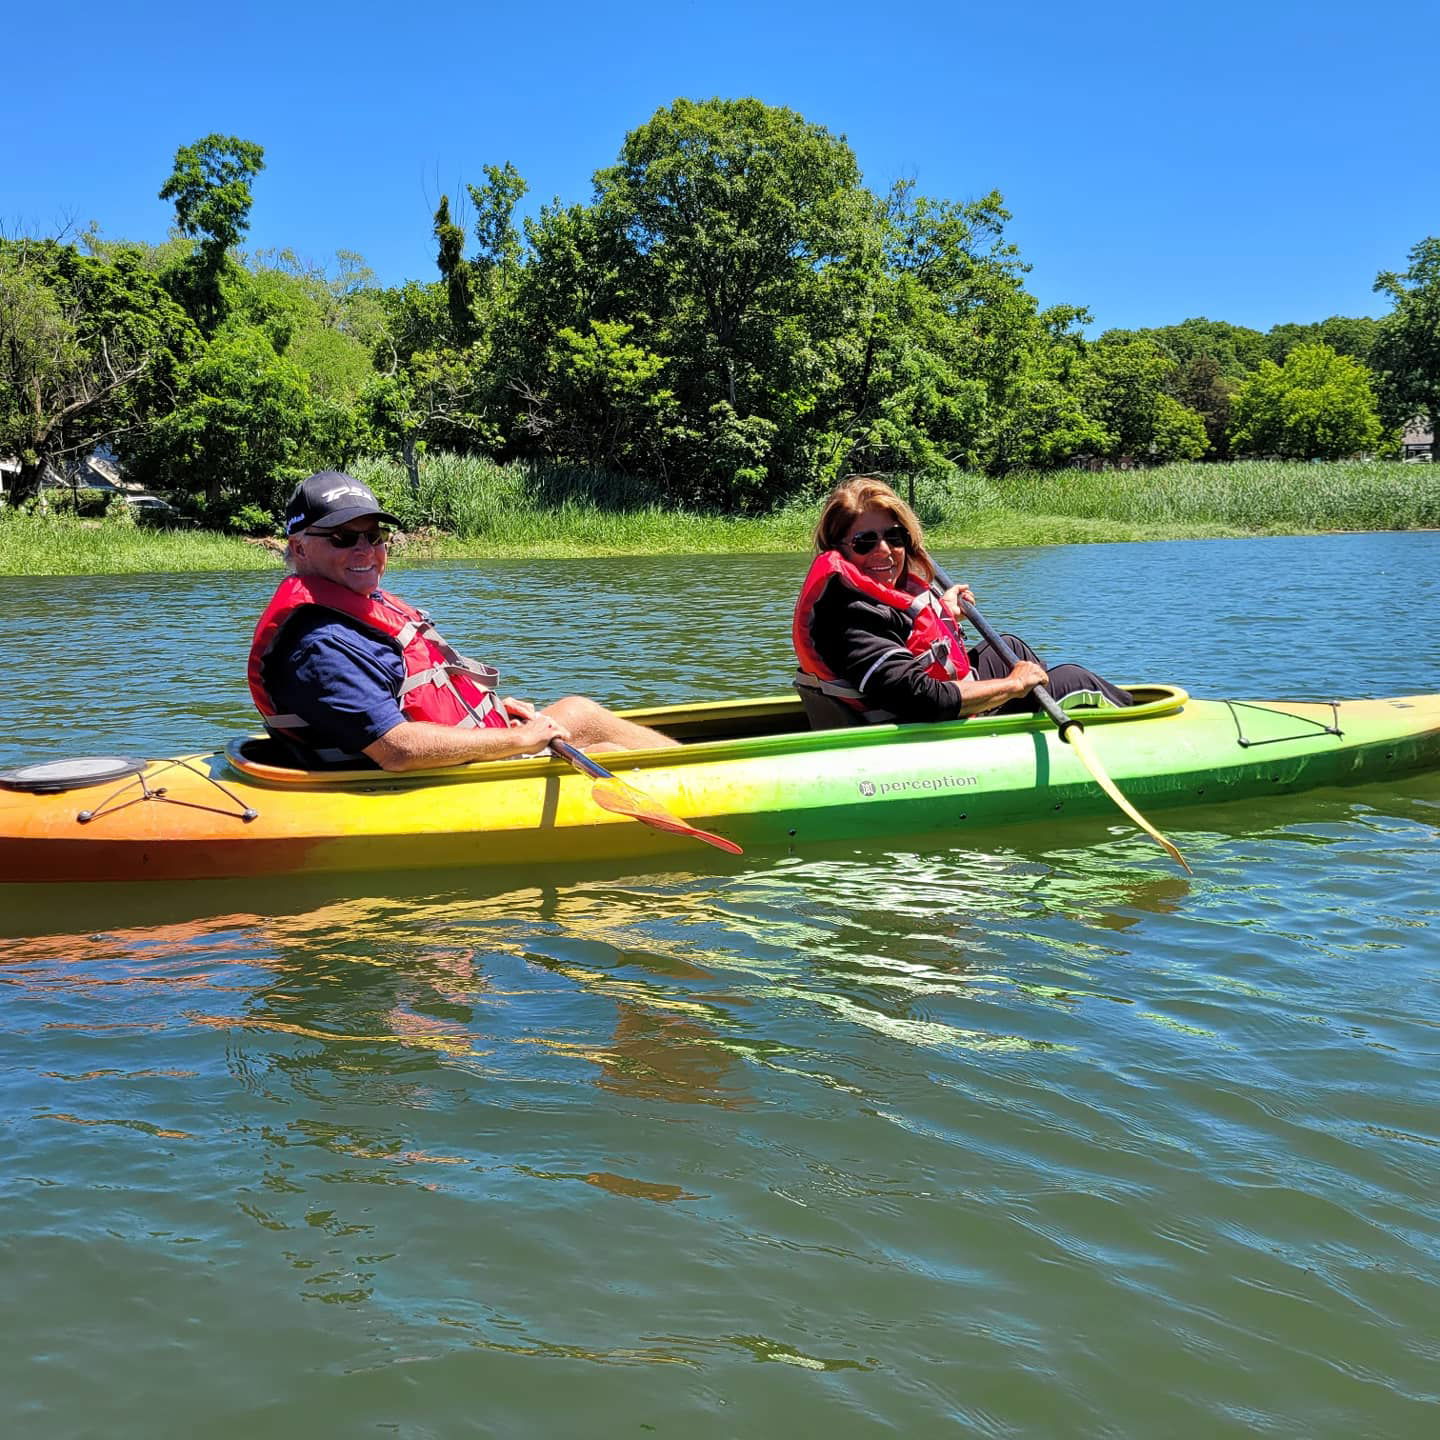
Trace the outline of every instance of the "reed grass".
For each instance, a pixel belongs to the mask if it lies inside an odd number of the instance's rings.
[[[1252,533],[1433,528],[1440,526],[1440,467],[1392,462],[1339,462],[1312,464],[1291,462],[1249,461],[1219,465],[1175,464],[1149,470],[1096,472],[1074,470],[1017,476],[1000,487],[1006,507],[1023,514],[1072,517],[1154,525],[1217,525]]]
[[[1440,527],[1440,467],[1391,462],[1322,464],[1243,462],[1225,465],[1180,464],[1135,471],[1021,473],[994,479],[961,473],[918,478],[913,485],[914,504],[933,544],[966,548]],[[721,553],[807,552],[822,493],[804,495],[764,517],[740,517],[670,508],[652,483],[577,467],[500,464],[482,457],[436,454],[422,460],[418,490],[400,465],[386,460],[361,461],[350,468],[401,521],[407,536],[392,552],[395,564],[434,559]],[[0,511],[0,574],[124,573],[278,568],[277,556],[255,545],[212,532],[143,530],[121,517],[98,522]],[[913,488],[902,478],[896,488],[908,497]]]
[[[118,521],[88,521],[69,516],[31,515],[0,509],[0,575],[132,574],[156,572],[174,573],[279,569],[277,555],[231,536],[209,531],[151,530]]]

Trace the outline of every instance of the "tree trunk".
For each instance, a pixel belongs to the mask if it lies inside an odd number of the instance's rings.
[[[26,462],[22,457],[19,471],[13,486],[10,497],[11,504],[17,507],[39,495],[45,467],[44,459],[32,464]]]
[[[406,432],[402,440],[402,460],[408,475],[413,493],[418,497],[420,490],[420,481],[418,465],[418,457],[414,435]]]

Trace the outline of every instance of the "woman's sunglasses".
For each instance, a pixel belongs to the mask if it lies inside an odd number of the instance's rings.
[[[362,537],[373,547],[389,544],[392,531],[379,527],[375,527],[364,531],[357,531],[344,529],[332,531],[310,531],[311,535],[325,538],[334,547],[340,549],[353,548]]]
[[[912,547],[911,537],[907,529],[899,525],[893,525],[882,531],[867,530],[858,533],[845,542],[854,553],[862,556],[868,554],[877,547],[882,538],[891,549],[903,548],[908,549]]]

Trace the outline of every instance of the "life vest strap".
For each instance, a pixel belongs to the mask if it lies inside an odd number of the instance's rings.
[[[436,664],[408,675],[400,686],[397,698],[402,701],[406,695],[424,685],[444,686],[448,679],[448,667],[443,664]]]

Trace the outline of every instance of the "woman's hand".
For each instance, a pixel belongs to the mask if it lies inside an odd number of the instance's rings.
[[[958,623],[962,622],[965,618],[961,605],[962,601],[971,605],[975,604],[975,596],[968,585],[961,583],[953,585],[943,592],[942,602],[951,619]]]
[[[1026,659],[1017,662],[1007,678],[1011,684],[1015,686],[1017,696],[1024,696],[1036,687],[1048,684],[1048,672],[1041,666]]]
[[[510,725],[516,726],[535,718],[537,712],[532,703],[506,696],[501,703],[504,710],[510,718]]]

